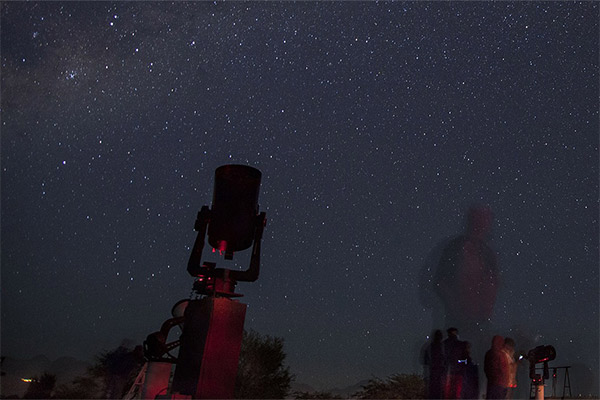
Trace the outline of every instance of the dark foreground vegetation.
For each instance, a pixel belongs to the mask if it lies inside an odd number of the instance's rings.
[[[340,399],[349,397],[355,399],[417,399],[424,398],[425,388],[423,380],[420,376],[401,374],[393,375],[384,380],[377,378],[370,379],[358,392],[342,395],[325,391],[307,392],[291,392],[291,384],[294,378],[285,364],[284,340],[280,338],[264,335],[252,331],[244,333],[239,362],[238,372],[235,389],[235,399]],[[32,379],[23,397],[27,399],[95,399],[118,398],[139,398],[140,393],[130,389],[136,387],[134,383],[145,361],[140,352],[140,348],[131,349],[122,345],[115,349],[98,354],[93,365],[87,369],[86,373],[75,378],[69,383],[56,385],[57,380],[55,374],[45,373]],[[18,398],[18,396],[3,392],[1,398]]]

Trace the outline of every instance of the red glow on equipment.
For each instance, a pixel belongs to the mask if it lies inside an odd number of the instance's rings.
[[[172,389],[174,393],[191,396],[195,399],[229,399],[233,398],[246,308],[245,304],[226,298],[207,297],[201,300],[191,300],[186,308],[184,325],[188,332],[193,332],[198,335],[182,335],[178,364],[173,379]]]
[[[220,254],[221,254],[226,251],[227,247],[227,241],[225,240],[221,240],[219,241],[218,242],[218,249]]]

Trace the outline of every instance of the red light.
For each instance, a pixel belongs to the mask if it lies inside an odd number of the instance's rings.
[[[215,253],[218,249],[219,255],[223,255],[224,252],[226,252],[228,243],[224,240],[219,240],[221,241],[218,241],[217,247],[213,247],[212,252]]]

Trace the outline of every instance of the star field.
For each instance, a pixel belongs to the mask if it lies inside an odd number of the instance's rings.
[[[584,2],[3,2],[1,33],[2,356],[70,355],[86,359],[129,338],[140,342],[169,318],[173,303],[190,295],[192,280],[186,271],[197,211],[211,202],[214,170],[222,164],[249,164],[263,172],[259,202],[268,219],[263,241],[261,275],[257,282],[237,285],[248,308],[245,328],[284,338],[288,364],[298,380],[320,388],[350,385],[368,377],[420,371],[418,350],[435,327],[422,278],[436,246],[462,231],[464,214],[471,203],[488,203],[495,215],[491,245],[498,255],[502,283],[489,329],[495,333],[556,347],[558,364],[577,366],[572,378],[578,390],[598,393],[598,328],[598,3]],[[246,268],[249,256],[241,251],[231,263],[215,258],[220,267]],[[586,387],[581,377],[591,369],[596,387]],[[483,353],[473,357],[482,364]]]

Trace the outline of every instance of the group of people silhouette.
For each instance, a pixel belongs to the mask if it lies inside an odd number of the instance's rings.
[[[452,327],[447,329],[447,336],[444,340],[442,330],[435,330],[431,342],[426,348],[423,357],[423,363],[426,368],[426,381],[427,399],[480,399],[480,383],[479,366],[473,359],[471,353],[472,347],[470,342],[460,340],[457,328]],[[511,399],[517,386],[516,375],[518,361],[515,357],[515,343],[513,339],[495,335],[492,339],[491,347],[485,354],[483,368],[487,382],[485,399]]]
[[[423,304],[432,309],[433,327],[448,326],[446,340],[441,330],[436,330],[428,347],[423,362],[427,369],[428,398],[469,399],[479,398],[482,394],[484,381],[478,370],[478,364],[474,361],[489,345],[492,327],[491,321],[500,285],[500,270],[498,266],[497,255],[488,242],[492,229],[494,217],[491,208],[487,205],[476,204],[469,207],[465,216],[465,228],[463,232],[444,241],[432,251],[423,267],[420,285]],[[488,380],[486,398],[505,398],[510,395],[506,376],[508,369],[500,355],[505,355],[494,346],[486,353],[484,371]],[[458,340],[458,329],[453,327],[460,327],[462,333],[470,342]]]

